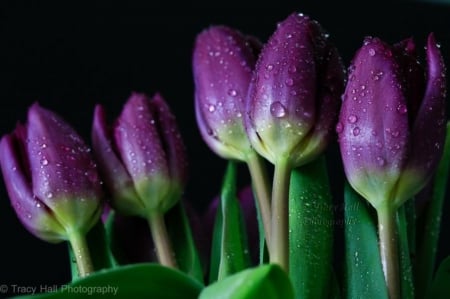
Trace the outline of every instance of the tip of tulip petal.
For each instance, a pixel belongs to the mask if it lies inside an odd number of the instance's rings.
[[[434,32],[430,32],[428,36],[427,43],[428,47],[437,46],[439,47],[436,42],[435,36]]]

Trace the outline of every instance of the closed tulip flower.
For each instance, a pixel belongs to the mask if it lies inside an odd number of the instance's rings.
[[[412,39],[405,40],[393,46],[387,44],[377,38],[367,38],[361,48],[356,54],[351,65],[348,83],[344,95],[344,100],[337,129],[339,135],[341,152],[345,170],[348,179],[353,188],[369,201],[377,209],[378,218],[381,258],[390,298],[399,298],[399,281],[397,252],[396,211],[406,201],[422,189],[435,170],[441,157],[445,138],[445,100],[446,86],[444,62],[433,34],[429,34],[426,52],[427,63],[425,67],[419,62]]]
[[[416,194],[426,183],[433,173],[441,156],[445,137],[445,91],[446,86],[444,62],[433,35],[431,33],[428,39],[426,74],[422,64],[418,62],[414,42],[410,39],[391,46],[376,38],[367,38],[353,60],[348,82],[344,95],[344,100],[337,128],[345,171],[351,185],[375,207],[388,201],[396,207]]]
[[[266,239],[269,239],[270,205],[268,186],[262,159],[258,155],[252,147],[248,138],[244,125],[245,103],[252,74],[261,45],[255,37],[244,35],[238,31],[226,26],[213,26],[202,31],[196,38],[192,61],[195,86],[195,107],[198,126],[205,141],[214,152],[223,158],[243,161],[248,164],[254,186],[257,193],[257,197],[265,229]]]
[[[169,209],[179,200],[185,184],[187,160],[183,143],[174,118],[162,97],[158,95],[151,99],[143,94],[133,93],[125,105],[120,115],[110,130],[106,122],[106,115],[103,107],[98,105],[95,110],[93,130],[92,132],[94,152],[99,164],[100,170],[105,179],[105,183],[111,194],[113,207],[122,213],[132,215],[146,217],[153,212],[165,212]]]
[[[3,176],[12,204],[20,220],[28,230],[36,236],[46,241],[53,242],[69,240],[76,251],[82,253],[77,255],[77,259],[81,256],[84,260],[80,275],[84,275],[92,271],[86,247],[84,243],[84,236],[99,219],[101,211],[101,196],[100,179],[90,150],[74,129],[59,116],[53,112],[34,104],[29,108],[27,122],[23,125],[18,125],[14,132],[3,137],[0,144],[0,159]]]
[[[111,196],[111,205],[119,212],[127,215],[143,217],[149,221],[154,238],[165,238],[166,234],[163,219],[163,215],[180,199],[186,180],[187,159],[184,146],[175,119],[166,103],[159,94],[150,99],[145,94],[133,93],[126,103],[120,115],[111,128],[107,124],[104,108],[98,104],[95,111],[92,135],[94,151],[96,157],[107,188]],[[158,252],[161,262],[173,266],[174,262],[170,248],[159,248]],[[157,246],[169,246],[166,240],[154,240]]]
[[[340,97],[344,87],[344,67],[336,49],[330,42],[327,35],[319,23],[301,14],[293,14],[281,22],[264,47],[258,59],[248,97],[246,125],[251,142],[256,151],[275,165],[282,158],[294,167],[299,166],[308,162],[323,152],[332,135],[337,118],[340,105]]]
[[[213,26],[201,32],[197,37],[193,53],[193,69],[195,84],[195,102],[197,122],[204,140],[214,152],[225,158],[246,161],[248,155],[253,155],[253,150],[247,137],[243,122],[243,116],[246,96],[256,59],[252,45],[257,45],[240,32],[225,26]]]
[[[246,109],[246,130],[252,145],[257,152],[275,165],[275,169],[272,192],[271,261],[278,263],[287,269],[288,263],[288,194],[291,169],[306,164],[322,153],[331,139],[341,102],[340,97],[344,87],[344,69],[340,56],[320,24],[306,16],[294,13],[280,23],[262,50],[257,62],[248,95]]]

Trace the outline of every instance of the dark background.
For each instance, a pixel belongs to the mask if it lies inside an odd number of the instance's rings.
[[[337,46],[347,66],[356,50],[360,47],[365,36],[377,36],[390,43],[413,36],[421,52],[429,32],[435,32],[447,64],[450,65],[450,6],[427,3],[390,1],[362,1],[357,4],[344,1],[301,1],[261,3],[254,4],[241,0],[203,5],[185,1],[183,6],[167,1],[168,8],[157,2],[143,3],[123,0],[121,4],[97,4],[91,0],[87,6],[64,4],[39,4],[35,1],[22,2],[0,1],[0,134],[10,133],[18,120],[25,121],[27,108],[35,101],[61,115],[89,141],[93,108],[96,103],[103,103],[113,115],[117,115],[132,90],[151,94],[159,91],[170,105],[177,118],[190,158],[190,178],[185,195],[200,211],[219,190],[225,163],[210,151],[200,137],[195,121],[193,105],[193,80],[191,72],[191,60],[192,48],[196,34],[211,24],[224,24],[256,36],[265,41],[274,30],[277,23],[295,11],[307,14],[321,23]],[[2,183],[0,187],[0,284],[35,285],[63,284],[69,281],[68,261],[65,244],[52,245],[37,239],[22,227],[10,205]],[[337,147],[335,143],[329,148],[330,176],[335,186],[341,185],[343,179]],[[444,222],[439,255],[439,260],[450,253],[448,216],[443,216]],[[240,185],[249,182],[243,166]],[[340,187],[335,187],[335,200],[341,200]],[[448,200],[444,212],[450,214],[450,205]]]

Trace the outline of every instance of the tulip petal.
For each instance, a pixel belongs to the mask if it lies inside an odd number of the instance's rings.
[[[101,196],[100,179],[89,149],[76,131],[59,116],[51,111],[41,107],[36,103],[30,107],[28,113],[27,134],[28,138],[26,148],[29,159],[32,181],[33,194],[41,200],[52,211],[58,220],[68,231],[77,230],[81,233],[90,228],[95,222],[95,218],[100,215],[100,201]]]
[[[171,112],[169,107],[160,94],[157,94],[153,97],[152,102],[154,109],[155,117],[159,126],[159,135],[168,159],[168,165],[171,179],[178,181],[183,186],[187,179],[187,163],[186,150],[178,128],[175,116]]]
[[[376,38],[365,39],[364,44],[353,60],[346,89],[344,93],[344,100],[337,129],[340,139],[340,144],[346,175],[353,188],[371,202],[375,207],[379,202],[389,199],[405,162],[409,135],[407,104],[399,80],[401,72],[391,47]]]
[[[97,105],[95,109],[94,116],[92,134],[92,142],[94,151],[102,176],[110,190],[109,190],[114,199],[111,202],[115,208],[126,214],[136,215],[145,209],[136,192],[130,176],[127,172],[112,145],[111,135],[107,127],[105,111],[101,105]]]
[[[402,76],[405,80],[402,82],[404,95],[408,100],[408,111],[410,127],[412,126],[415,117],[422,101],[425,90],[425,73],[423,68],[419,63],[416,51],[416,47],[412,39],[410,38],[393,45],[397,53],[397,59],[402,66]]]
[[[241,160],[245,160],[246,154],[251,150],[251,146],[246,135],[243,122],[243,117],[248,87],[256,59],[255,53],[259,49],[258,41],[254,38],[242,35],[239,31],[223,26],[213,26],[203,31],[197,36],[193,56],[193,68],[195,87],[196,117],[203,137],[212,150],[222,157]]]
[[[441,157],[445,140],[446,122],[445,100],[446,96],[446,83],[444,59],[441,54],[433,34],[430,34],[428,38],[427,53],[427,84],[424,96],[412,129],[412,143],[411,150],[407,164],[398,187],[399,189],[398,194],[405,194],[404,198],[400,198],[398,204],[401,204],[401,200],[405,200],[419,191],[425,184],[432,175]]]
[[[159,140],[159,136],[155,117],[153,109],[150,104],[150,99],[143,94],[133,93],[123,108],[122,113],[118,119],[114,129],[114,135],[118,151],[127,170],[135,182],[155,175],[168,177],[169,171],[166,162],[166,156]]]
[[[336,48],[334,46],[330,46],[324,59],[324,69],[319,72],[322,79],[318,79],[322,82],[318,91],[317,97],[316,122],[313,129],[309,132],[308,136],[299,146],[294,152],[299,153],[298,160],[293,163],[296,165],[307,163],[322,153],[334,135],[334,126],[337,121],[341,102],[340,98],[344,90],[345,74],[344,66]]]
[[[26,174],[27,170],[24,168],[23,163],[17,153],[20,152],[19,143],[25,139],[15,138],[14,135],[5,135],[0,142],[0,156],[1,168],[5,183],[11,203],[19,219],[29,232],[41,239],[51,242],[58,242],[67,238],[64,229],[51,214],[51,211],[37,198],[32,193],[30,178]]]

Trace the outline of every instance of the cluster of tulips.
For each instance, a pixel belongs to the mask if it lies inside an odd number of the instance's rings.
[[[111,272],[121,267],[112,253],[109,266],[97,267],[91,255],[92,247],[86,237],[94,226],[106,224],[111,217],[131,216],[145,219],[150,226],[151,246],[143,241],[149,239],[138,235],[132,243],[157,253],[153,261],[172,271],[179,271],[195,278],[200,286],[194,295],[203,298],[337,298],[342,293],[348,298],[427,298],[433,288],[435,250],[425,252],[423,260],[411,260],[413,249],[410,216],[415,197],[427,186],[435,187],[437,168],[441,165],[440,175],[446,175],[444,152],[446,136],[446,81],[444,60],[433,34],[429,34],[426,46],[426,63],[421,62],[413,40],[409,38],[391,46],[376,37],[366,37],[347,69],[327,33],[318,22],[302,14],[293,13],[280,23],[267,42],[263,43],[256,38],[226,26],[212,26],[199,33],[195,41],[192,64],[195,87],[195,111],[199,128],[205,142],[220,157],[230,160],[221,194],[205,219],[215,219],[215,225],[206,220],[203,226],[214,226],[207,238],[213,246],[199,254],[196,232],[203,225],[190,226],[182,197],[187,175],[187,161],[184,144],[169,107],[160,94],[149,97],[140,93],[133,93],[114,122],[108,122],[104,106],[97,105],[94,114],[90,147],[62,117],[36,103],[29,107],[27,121],[2,138],[0,145],[0,160],[4,181],[13,207],[24,226],[37,237],[48,242],[69,241],[77,266],[75,282]],[[345,281],[335,269],[333,258],[333,206],[325,160],[325,150],[334,141],[339,143],[345,174],[349,184],[346,189],[346,205],[364,202],[363,197],[371,206],[358,205],[356,211],[346,210],[346,217],[361,217],[345,223],[346,251],[351,252],[346,269]],[[251,179],[251,188],[242,196],[236,195],[236,161],[247,163]],[[177,222],[183,222],[184,245],[173,238],[173,229],[166,216],[179,205],[182,209]],[[178,288],[169,280],[153,288]],[[418,278],[414,270],[432,268]],[[441,204],[437,206],[433,220],[439,218]],[[179,248],[189,243],[190,255]],[[126,234],[137,235],[136,231],[121,231]],[[157,279],[157,272],[146,280]],[[160,298],[169,298],[160,290]]]

